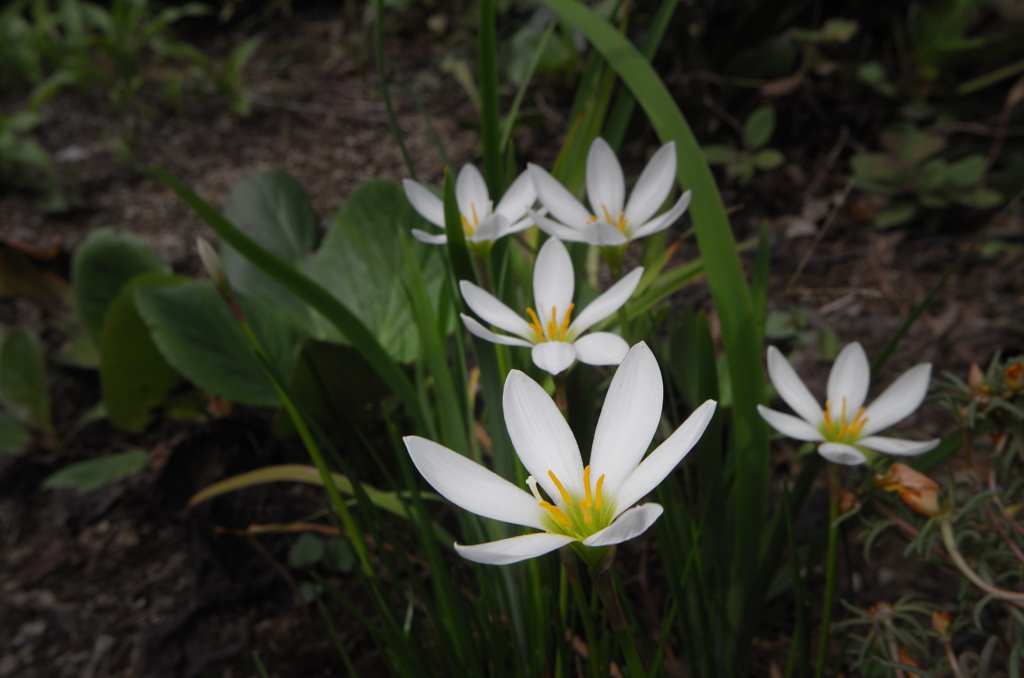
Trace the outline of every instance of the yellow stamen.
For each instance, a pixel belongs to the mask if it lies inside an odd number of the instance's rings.
[[[602,208],[607,223],[615,226],[615,222],[612,219],[608,211],[606,206],[602,204]]]
[[[588,507],[593,505],[593,498],[590,483],[590,467],[589,465],[585,467],[583,476],[585,489],[585,505]]]
[[[572,527],[572,520],[559,508],[546,501],[542,501],[538,505],[548,511],[551,516],[562,526],[568,528]]]
[[[467,236],[471,236],[475,230],[473,226],[469,224],[469,223],[465,216],[460,215],[461,222],[465,233]]]
[[[557,330],[558,326],[556,316],[556,308],[552,307],[551,319],[548,325],[548,338],[552,340],[557,338]]]
[[[826,429],[831,430],[833,426],[830,415],[830,405],[828,400],[825,404],[824,415],[825,425]]]
[[[471,202],[471,210],[473,218],[473,223],[474,227],[479,227],[479,221],[477,215],[475,211],[475,204]]]
[[[583,512],[586,524],[590,525],[593,521],[591,512],[587,504],[586,500],[579,500],[579,504]]]
[[[866,409],[865,407],[861,407],[851,423],[848,432],[850,435],[858,435],[867,422],[867,419],[861,419]]]
[[[559,491],[564,503],[568,506],[571,506],[572,500],[568,493],[552,471],[549,470],[548,474],[551,479],[554,483]]]
[[[534,332],[536,334],[539,341],[544,341],[544,333],[539,319],[535,311],[531,308],[527,308],[527,312],[532,320],[528,325]]]
[[[570,323],[571,314],[574,308],[574,304],[572,302],[568,308],[566,312],[561,326],[557,335],[557,340],[564,340]]]
[[[595,494],[595,508],[598,512],[602,510],[602,487],[605,476],[603,473],[599,478],[596,485]],[[589,465],[587,468],[589,469]]]

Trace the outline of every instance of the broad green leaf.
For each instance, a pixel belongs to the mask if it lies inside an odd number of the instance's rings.
[[[223,211],[224,216],[255,241],[294,268],[300,268],[307,263],[317,242],[319,218],[303,189],[296,179],[285,171],[273,170],[244,178],[232,187]],[[240,294],[268,302],[285,311],[303,325],[312,328],[312,321],[309,309],[268,275],[254,266],[227,244],[221,243],[220,252],[225,271],[233,289]]]
[[[879,211],[875,218],[875,225],[879,228],[883,229],[890,228],[905,223],[915,217],[918,211],[918,207],[916,203],[912,202],[898,202],[890,205]]]
[[[859,80],[864,83],[873,86],[877,85],[885,81],[885,73],[881,63],[878,61],[869,61],[858,66],[857,71],[857,75]]]
[[[984,156],[980,154],[974,154],[949,165],[946,175],[949,182],[955,186],[963,188],[968,188],[974,186],[981,181],[984,176],[987,167]]]
[[[317,563],[322,560],[325,554],[325,547],[323,539],[313,534],[307,533],[302,533],[289,550],[288,557],[288,562],[291,567],[296,568],[308,567]]]
[[[760,151],[754,155],[753,162],[756,167],[761,170],[772,170],[782,165],[785,161],[785,157],[779,150],[772,148],[768,148]]]
[[[117,481],[144,470],[148,467],[148,454],[142,450],[133,450],[69,465],[46,478],[42,484],[42,488],[69,487],[74,488],[78,494],[83,494]]]
[[[41,346],[35,336],[28,331],[17,329],[9,332],[0,347],[0,401],[12,415],[22,423],[41,431],[48,432],[52,430],[50,415],[50,399],[48,389],[46,366]]]
[[[420,350],[418,334],[412,316],[409,299],[399,280],[404,268],[399,238],[399,229],[407,233],[412,228],[432,230],[407,201],[401,188],[392,181],[378,180],[365,183],[356,190],[337,214],[323,243],[308,267],[308,274],[327,289],[366,325],[395,362],[409,362],[418,357]],[[409,250],[414,253],[426,284],[425,294],[431,299],[438,299],[446,272],[439,248],[417,242],[409,243]],[[334,340],[346,340],[335,333]]]
[[[114,426],[130,432],[139,433],[149,424],[151,409],[163,403],[168,393],[180,380],[179,374],[164,359],[151,338],[149,329],[136,311],[135,296],[139,290],[161,288],[182,283],[183,278],[164,273],[147,273],[138,276],[125,285],[109,307],[100,344],[100,372],[104,401],[109,419]]]
[[[736,150],[730,146],[718,144],[719,145],[711,145],[703,146],[701,149],[708,163],[718,165],[727,163],[733,160],[737,154]]]
[[[325,541],[324,548],[324,563],[330,568],[336,571],[346,573],[351,572],[355,565],[355,554],[350,544],[346,539],[339,537],[333,537]]]
[[[136,306],[162,355],[179,372],[197,386],[232,401],[250,405],[276,407],[279,403],[276,393],[266,379],[238,323],[212,283],[205,281],[189,281],[176,286],[158,289],[141,289],[135,293]],[[300,336],[292,323],[280,314],[264,305],[242,301],[243,306],[254,330],[271,354],[273,365],[281,374],[290,373],[294,355],[288,346],[297,346]],[[255,320],[262,313],[268,314],[268,318]]]
[[[127,234],[117,234],[108,228],[93,232],[76,251],[72,259],[71,278],[77,308],[83,323],[94,343],[98,346],[101,339],[105,316],[109,306],[125,284],[137,275],[149,272],[167,272],[164,264],[135,237]]]
[[[14,418],[0,411],[0,456],[15,451],[28,445],[31,441],[31,433]]]
[[[775,113],[773,108],[769,106],[762,106],[753,111],[744,124],[743,135],[745,145],[751,149],[758,149],[769,141],[774,131],[775,125]]]

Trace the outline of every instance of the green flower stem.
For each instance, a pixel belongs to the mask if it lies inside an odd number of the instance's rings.
[[[822,678],[825,668],[836,579],[839,528],[837,524],[841,486],[840,467],[835,464],[829,464],[828,473],[830,501],[826,585],[819,639],[818,655],[815,673],[815,678]]]
[[[610,626],[624,656],[632,678],[646,678],[647,674],[639,657],[628,619],[625,614],[617,591],[611,569],[615,557],[616,547],[610,547],[592,568],[592,575],[596,589],[603,602]]]
[[[572,589],[574,601],[580,613],[588,648],[597,648],[597,638],[594,620],[591,612],[589,603],[582,588],[577,560],[574,550],[570,544],[559,549],[559,555],[568,580]]]
[[[553,376],[555,388],[555,401],[558,408],[564,416],[568,414],[568,403],[566,381],[566,371]]]

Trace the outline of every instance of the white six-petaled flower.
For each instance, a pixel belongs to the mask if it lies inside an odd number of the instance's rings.
[[[656,487],[676,466],[699,439],[713,415],[717,403],[709,400],[702,405],[661,445],[644,459],[645,453],[657,429],[662,414],[663,386],[659,365],[648,347],[641,342],[632,348],[613,377],[597,426],[589,465],[585,468],[574,436],[560,411],[542,387],[520,371],[512,370],[505,383],[503,403],[508,432],[520,460],[531,475],[526,482],[531,492],[526,492],[482,466],[434,442],[413,435],[404,439],[415,466],[432,487],[454,504],[479,515],[504,522],[536,528],[542,532],[476,545],[454,545],[462,556],[478,563],[504,565],[539,556],[576,541],[587,547],[603,547],[629,540],[644,532],[662,514],[662,507],[654,503],[632,506]]]
[[[630,348],[623,338],[610,332],[596,332],[580,337],[589,327],[615,312],[626,303],[638,285],[644,268],[638,267],[622,278],[572,319],[575,276],[571,259],[565,245],[555,238],[549,238],[541,248],[536,259],[533,276],[533,289],[536,308],[528,308],[525,319],[489,293],[471,282],[461,280],[460,289],[467,305],[482,319],[515,336],[496,334],[468,315],[460,314],[468,330],[477,336],[494,343],[532,348],[531,357],[537,366],[552,374],[558,374],[572,365],[575,360],[594,365],[618,365]]]
[[[592,143],[588,155],[585,173],[587,194],[590,207],[589,211],[556,179],[541,167],[532,164],[528,167],[540,201],[555,219],[530,211],[530,215],[540,228],[551,235],[565,241],[584,242],[601,247],[618,247],[668,228],[684,213],[690,203],[691,191],[685,191],[672,208],[659,216],[654,216],[668,196],[675,181],[677,166],[677,158],[674,141],[665,144],[652,156],[637,181],[627,202],[625,198],[625,179],[620,163],[608,143],[599,137]]]
[[[941,440],[915,441],[873,435],[908,417],[921,405],[927,393],[930,381],[931,364],[919,364],[906,371],[867,407],[863,407],[870,383],[870,366],[862,345],[855,342],[844,347],[837,357],[829,375],[825,408],[821,407],[780,351],[771,345],[768,349],[767,364],[770,378],[780,396],[798,416],[789,415],[758,405],[759,414],[776,430],[795,439],[820,443],[817,451],[831,462],[846,465],[857,465],[867,462],[866,450],[901,456],[914,456],[935,448]]]
[[[533,206],[536,200],[536,192],[530,177],[525,171],[509,187],[496,206],[492,203],[485,180],[475,166],[467,164],[463,166],[457,177],[455,191],[464,234],[468,244],[486,246],[503,236],[523,230],[534,223],[527,213],[527,209]],[[416,211],[428,221],[444,230],[445,226],[444,206],[442,200],[420,183],[406,178],[402,183],[406,196]],[[445,233],[433,234],[414,228],[412,234],[417,240],[429,244],[444,244],[448,241]]]

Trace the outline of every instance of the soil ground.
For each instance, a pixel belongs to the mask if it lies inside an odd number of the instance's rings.
[[[186,498],[216,479],[268,464],[306,461],[299,447],[264,435],[271,412],[237,408],[230,417],[195,423],[164,421],[137,437],[119,433],[101,421],[58,450],[35,449],[0,461],[0,676],[254,676],[250,651],[259,652],[272,676],[341,675],[342,669],[319,617],[301,604],[268,559],[283,561],[289,539],[261,538],[262,552],[243,537],[215,530],[295,520],[322,508],[321,493],[305,486],[260,488],[224,498],[185,514]],[[336,210],[361,181],[381,177],[400,179],[406,174],[369,66],[344,57],[327,71],[322,66],[333,55],[332,35],[347,30],[344,19],[319,11],[295,16],[268,32],[267,42],[246,73],[257,105],[247,120],[202,108],[183,117],[161,109],[139,125],[136,160],[159,165],[218,206],[236,180],[269,168],[284,168],[297,177],[322,215]],[[852,192],[817,243],[793,216],[827,211],[847,186],[847,158],[858,138],[830,158],[841,128],[834,124],[780,146],[790,160],[779,170],[757,176],[751,187],[724,186],[738,238],[752,237],[766,220],[772,233],[771,310],[801,313],[804,325],[784,341],[813,392],[823,394],[828,362],[821,358],[821,338],[833,331],[841,345],[857,339],[874,356],[984,223],[987,214],[965,211],[963,222],[940,232],[876,230],[862,216],[874,208],[868,197]],[[0,196],[0,234],[4,239],[70,251],[94,229],[106,227],[137,234],[177,271],[198,275],[194,238],[211,233],[163,184],[116,159],[107,144],[122,123],[94,98],[66,94],[46,106],[39,139],[55,157],[74,157],[61,168],[85,200],[85,208],[66,215],[42,215],[25,195]],[[917,322],[878,378],[872,396],[910,365],[926,360],[962,376],[973,361],[984,365],[996,350],[1023,352],[1019,323],[1024,305],[1024,260],[1006,254],[996,258],[971,257]],[[463,91],[435,67],[445,51],[427,38],[402,37],[388,41],[389,70],[398,80],[414,84],[456,167],[474,158],[477,133],[464,123],[474,115]],[[150,451],[151,471],[85,496],[39,489],[40,480],[67,463],[134,447]],[[539,128],[517,135],[519,157],[549,163],[564,126],[565,95],[542,86],[526,102],[547,116]],[[58,427],[63,431],[100,396],[94,372],[55,367],[53,389]],[[437,183],[443,167],[413,100],[399,87],[394,94],[398,117],[422,181]],[[910,590],[923,573],[901,566],[897,549],[862,571],[858,599],[863,605]],[[917,438],[946,434],[954,422],[936,408],[926,408],[904,425]],[[39,322],[38,312],[23,301],[0,300],[0,320],[13,325]],[[634,174],[657,141],[649,132],[625,147]],[[1019,208],[995,227],[1004,239],[1024,238],[1024,216]],[[339,633],[348,647],[371,648],[358,625],[339,619]],[[694,114],[697,136],[710,135],[722,122],[710,108]],[[778,654],[779,629],[765,629],[761,667]],[[699,283],[684,290],[681,299],[709,307],[706,288]],[[367,675],[376,675],[377,657],[371,649],[356,655]],[[776,457],[780,468],[788,467],[794,450],[781,444]],[[691,239],[676,251],[681,262],[697,255]],[[805,256],[807,265],[794,285],[789,281]],[[689,227],[686,219],[672,230],[674,240]]]

